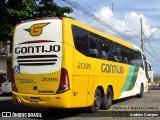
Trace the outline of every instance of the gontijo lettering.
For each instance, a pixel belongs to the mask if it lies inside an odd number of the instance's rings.
[[[44,46],[35,46],[21,47],[16,47],[15,49],[15,53],[18,54],[33,53],[42,53],[55,52],[59,52],[60,50],[60,46],[58,45],[51,45],[46,47]]]
[[[111,73],[116,73],[123,74],[124,72],[124,67],[123,66],[119,66],[115,65],[102,63],[101,66],[101,70],[102,72]]]

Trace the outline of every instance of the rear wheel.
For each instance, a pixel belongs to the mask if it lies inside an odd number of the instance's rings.
[[[102,99],[101,109],[106,110],[110,108],[112,104],[113,98],[113,93],[110,87],[107,88],[107,93]]]
[[[140,92],[141,93],[137,94],[137,98],[142,98],[143,96],[144,91],[143,84],[141,84],[140,91]]]
[[[91,112],[95,112],[99,110],[101,105],[101,93],[99,89],[96,89],[94,97],[94,102],[92,106],[88,107],[88,111]]]

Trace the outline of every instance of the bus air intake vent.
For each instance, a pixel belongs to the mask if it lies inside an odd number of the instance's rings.
[[[54,65],[56,63],[57,59],[57,55],[30,55],[28,56],[18,56],[17,59],[18,65],[25,66],[37,66],[50,65]]]

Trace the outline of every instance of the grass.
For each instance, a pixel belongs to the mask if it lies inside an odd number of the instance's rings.
[[[154,81],[159,82],[160,82],[160,77],[156,77],[155,76]]]

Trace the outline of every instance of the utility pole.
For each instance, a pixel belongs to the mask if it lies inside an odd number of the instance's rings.
[[[144,35],[142,23],[142,18],[140,18],[141,30],[141,49],[143,53],[144,51]]]
[[[113,1],[112,3],[112,14],[113,12]]]

